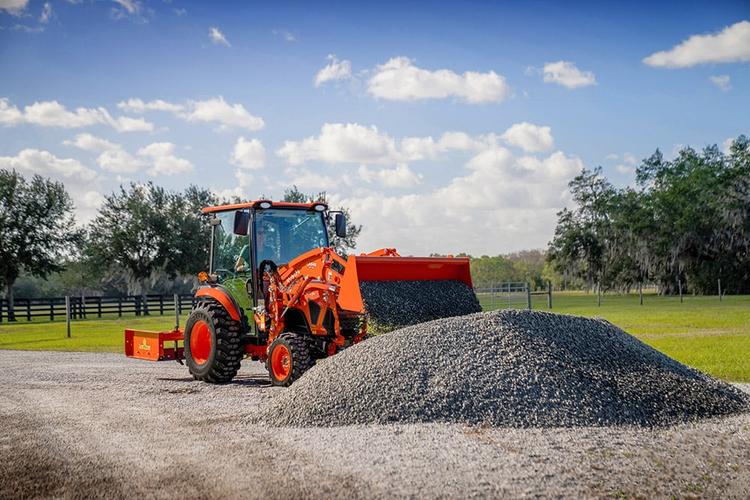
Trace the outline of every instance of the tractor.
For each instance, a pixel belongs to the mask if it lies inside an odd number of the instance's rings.
[[[320,359],[327,357],[363,340],[367,336],[368,312],[359,287],[362,281],[431,280],[458,280],[471,287],[468,259],[448,257],[401,257],[395,249],[388,248],[367,254],[344,257],[336,253],[329,243],[328,227],[332,226],[339,237],[346,237],[346,221],[343,213],[329,210],[325,203],[291,203],[260,200],[244,203],[203,208],[203,213],[209,218],[211,230],[209,271],[199,273],[200,286],[195,293],[193,307],[183,331],[177,326],[172,332],[149,332],[125,330],[125,347],[127,356],[152,360],[175,359],[186,364],[194,379],[210,383],[228,383],[235,377],[244,358],[264,362],[273,385],[288,386],[298,379]]]

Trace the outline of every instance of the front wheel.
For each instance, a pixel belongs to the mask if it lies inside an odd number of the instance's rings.
[[[288,386],[301,377],[310,367],[314,365],[314,360],[310,354],[307,344],[301,335],[289,333],[284,333],[275,339],[269,348],[268,356],[266,365],[272,384],[276,386]]]
[[[185,329],[184,346],[185,357],[189,371],[195,379],[211,383],[225,383],[231,381],[239,370],[243,352],[240,345],[240,324],[232,319],[224,308],[219,303],[211,301],[203,301],[194,308],[187,321]]]

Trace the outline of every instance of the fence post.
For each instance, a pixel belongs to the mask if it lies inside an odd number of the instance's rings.
[[[141,315],[141,306],[140,308],[141,297],[139,296],[134,296],[135,310],[136,317]]]
[[[3,319],[3,311],[4,299],[0,298],[0,323],[2,323]]]
[[[642,307],[643,303],[643,291],[642,282],[639,282],[639,303]]]
[[[531,310],[532,308],[531,292],[530,287],[530,285],[527,281],[526,285],[527,299],[527,306],[528,310]]]
[[[596,286],[597,288],[597,306],[601,306],[601,285],[598,281]]]
[[[159,303],[160,315],[163,315],[164,313],[164,300],[163,295],[160,294],[159,297]]]
[[[66,324],[67,338],[71,338],[71,311],[70,296],[65,296],[66,318]]]
[[[179,330],[180,320],[179,295],[175,293],[173,296],[174,303],[175,321],[175,330]]]
[[[721,282],[720,277],[717,281],[718,285],[718,288],[719,300],[722,301],[722,293]]]
[[[100,295],[98,298],[98,318],[101,318],[102,316],[102,298]]]
[[[548,309],[552,309],[552,287],[551,280],[548,280],[548,294],[547,292],[548,298]]]
[[[50,309],[49,313],[50,317],[50,321],[54,321],[54,300],[52,299],[50,299]]]
[[[118,296],[118,317],[122,317],[122,297],[120,296]]]
[[[680,278],[678,278],[678,286],[680,301],[680,303],[684,303],[683,302],[682,283]]]

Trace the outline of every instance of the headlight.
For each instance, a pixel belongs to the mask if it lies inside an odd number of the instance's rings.
[[[322,212],[326,210],[327,206],[324,204],[321,203],[313,205],[313,209],[318,212]]]

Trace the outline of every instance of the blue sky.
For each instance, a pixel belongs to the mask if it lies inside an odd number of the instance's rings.
[[[346,204],[365,228],[360,245],[362,252],[393,245],[405,253],[460,252],[491,254],[546,245],[554,226],[556,212],[570,202],[564,185],[582,167],[603,166],[607,175],[620,186],[632,182],[634,163],[660,147],[668,156],[681,144],[703,147],[748,132],[750,109],[750,8],[746,2],[633,2],[616,5],[606,2],[460,2],[294,3],[272,2],[52,1],[0,0],[0,166],[62,179],[74,196],[82,222],[91,217],[102,197],[123,182],[151,181],[178,190],[193,182],[225,195],[278,197],[292,183],[309,192],[327,190],[334,201]]]

